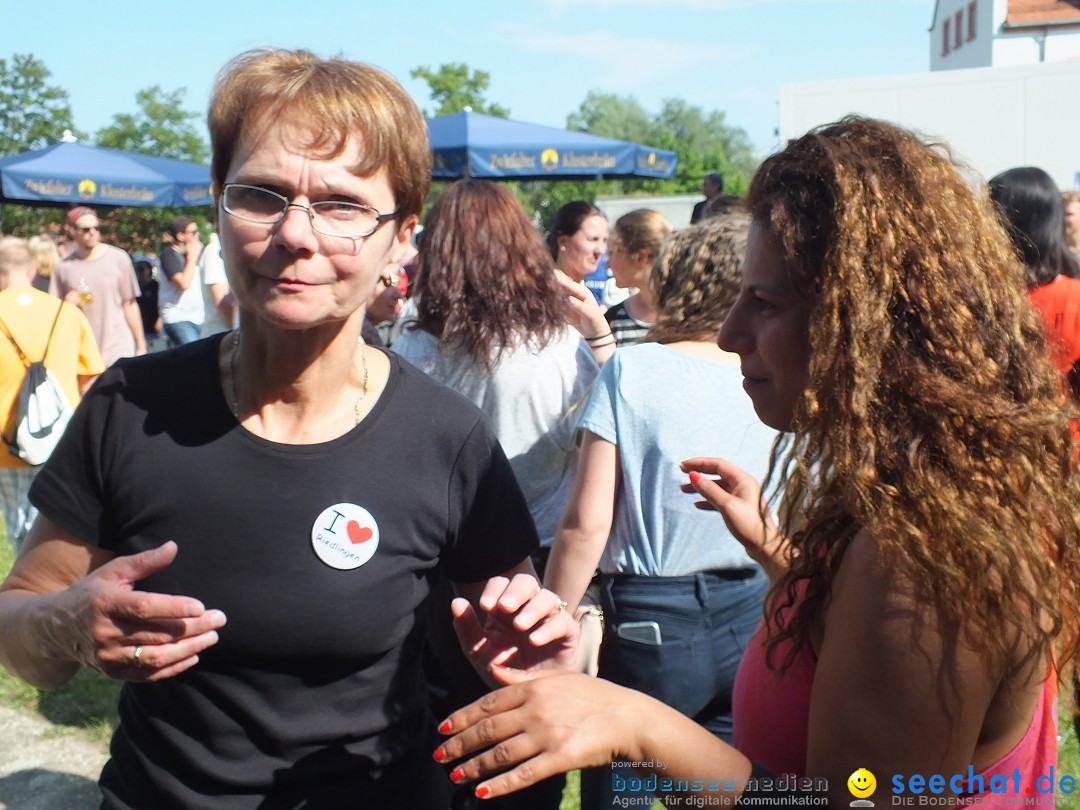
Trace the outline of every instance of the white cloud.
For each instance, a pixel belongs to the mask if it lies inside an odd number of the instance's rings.
[[[597,65],[596,71],[588,77],[590,86],[618,92],[633,91],[643,85],[655,86],[657,82],[672,77],[682,79],[695,71],[720,64],[729,64],[749,57],[754,51],[749,48],[729,48],[713,46],[689,45],[684,41],[669,39],[618,35],[610,31],[593,31],[577,34],[539,32],[526,26],[514,24],[497,25],[496,36],[521,48],[551,57],[561,54],[586,60]]]

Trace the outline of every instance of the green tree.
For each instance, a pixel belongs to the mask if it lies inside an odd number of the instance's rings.
[[[42,61],[29,54],[15,54],[8,60],[0,59],[0,156],[43,148],[61,139],[65,130],[70,130],[78,137],[86,137],[75,128],[67,90],[48,83],[51,73]],[[5,204],[3,210],[0,232],[28,237],[48,229],[51,224],[63,222],[63,210],[56,207],[35,207],[11,204]]]
[[[567,116],[567,125],[569,129],[606,137],[610,137],[652,145],[658,134],[654,119],[634,97],[623,97],[594,90],[589,92],[577,111]]]
[[[182,109],[186,89],[167,91],[156,85],[136,92],[137,113],[114,113],[111,124],[100,129],[95,135],[96,145],[120,150],[199,163],[209,162],[209,148],[196,124],[200,114]],[[204,206],[168,209],[133,207],[120,208],[104,216],[103,222],[109,226],[109,241],[132,252],[156,251],[171,219],[180,214],[193,217],[205,233],[211,209]]]
[[[719,111],[707,112],[680,99],[666,99],[658,113],[652,115],[633,97],[590,91],[578,109],[567,117],[567,128],[600,136],[620,139],[676,152],[678,160],[675,177],[667,180],[639,179],[583,181],[550,181],[523,183],[515,190],[519,198],[543,228],[547,227],[554,212],[566,202],[576,199],[592,200],[600,196],[644,194],[661,195],[695,193],[700,191],[702,176],[709,171],[718,171],[725,175],[725,190],[730,193],[744,194],[757,163],[748,136],[741,128],[728,124],[724,113]]]
[[[98,145],[121,150],[206,164],[209,157],[209,149],[204,139],[193,123],[200,117],[197,113],[183,110],[182,104],[186,90],[165,91],[156,85],[136,92],[137,113],[115,113],[111,124],[99,130],[95,135],[95,141]]]
[[[744,129],[728,124],[722,111],[706,111],[678,98],[665,99],[659,113],[651,116],[636,99],[593,91],[588,94],[577,111],[568,116],[568,127],[598,135],[617,138],[675,151],[678,159],[675,178],[664,181],[626,181],[623,193],[631,193],[635,190],[671,194],[699,191],[702,177],[707,171],[719,171],[726,177],[725,190],[730,193],[744,193],[757,163],[749,138]]]
[[[431,117],[457,113],[468,108],[475,112],[504,118],[509,115],[510,110],[496,103],[487,101],[486,94],[490,81],[490,74],[484,71],[471,71],[465,63],[445,63],[436,72],[425,66],[410,71],[410,77],[422,79],[428,84],[430,98],[437,106],[433,112],[424,111],[425,116]]]
[[[66,129],[76,133],[67,91],[57,86],[47,84],[51,74],[43,62],[28,54],[14,54],[10,61],[0,59],[0,156],[43,148],[60,139]]]

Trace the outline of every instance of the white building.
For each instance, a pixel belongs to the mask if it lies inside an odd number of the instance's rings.
[[[779,107],[779,133],[782,144],[816,126],[854,113],[890,121],[950,143],[956,156],[969,164],[986,179],[1011,166],[1034,165],[1047,170],[1061,188],[1080,187],[1080,2],[1076,0],[937,0],[929,36],[931,72],[899,76],[781,85]]]
[[[1080,4],[1066,0],[936,0],[930,32],[930,62],[932,71],[969,68],[1012,66],[1080,59]]]

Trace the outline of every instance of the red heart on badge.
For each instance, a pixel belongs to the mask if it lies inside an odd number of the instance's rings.
[[[359,523],[354,520],[350,520],[347,525],[347,532],[351,543],[356,544],[362,543],[370,540],[373,536],[373,532],[371,528],[367,527],[361,527]]]

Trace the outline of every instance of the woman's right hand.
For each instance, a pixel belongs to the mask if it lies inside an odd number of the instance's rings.
[[[586,340],[611,334],[611,329],[600,306],[591,292],[581,284],[575,282],[563,272],[555,269],[556,277],[568,298],[568,321]],[[615,342],[613,336],[609,342],[600,340],[601,345],[595,346],[589,344],[601,365],[614,351]]]
[[[700,494],[705,500],[694,504],[699,508],[717,511],[721,514],[732,535],[742,544],[750,557],[764,568],[771,580],[788,568],[786,556],[788,541],[780,532],[771,514],[763,508],[761,485],[752,475],[724,459],[709,457],[696,457],[681,462],[680,469],[689,475],[691,483],[681,486],[683,492]],[[715,480],[706,476],[711,475],[719,476]]]
[[[198,663],[198,654],[218,642],[217,630],[225,624],[226,616],[220,610],[208,610],[195,598],[134,590],[136,582],[167,567],[177,556],[177,544],[169,542],[157,548],[109,561],[69,587],[60,600],[61,609],[70,619],[72,648],[78,663],[116,679],[138,682],[157,681],[177,675]]]

